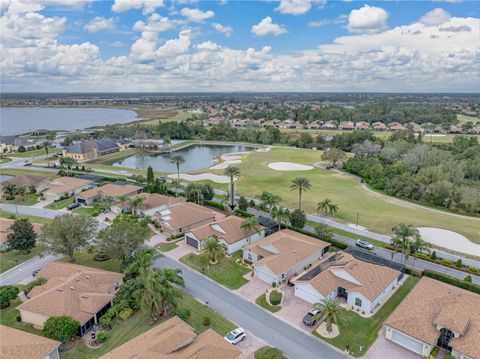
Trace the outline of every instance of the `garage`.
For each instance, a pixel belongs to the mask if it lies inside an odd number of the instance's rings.
[[[198,241],[195,239],[189,236],[186,236],[186,243],[191,246],[197,249],[199,249],[199,241]]]
[[[256,266],[254,270],[255,274],[256,277],[270,284],[274,282],[276,282],[276,278],[274,274],[269,271],[269,269],[263,266]]]
[[[296,296],[310,303],[314,304],[319,302],[323,297],[311,286],[307,284],[295,284],[295,296]]]
[[[416,353],[421,355],[423,351],[423,343],[403,334],[394,330],[392,330],[391,340],[396,343]]]

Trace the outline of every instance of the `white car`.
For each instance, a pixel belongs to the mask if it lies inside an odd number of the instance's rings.
[[[359,240],[356,241],[356,246],[360,247],[365,249],[372,250],[374,249],[373,245],[365,241]]]
[[[237,328],[233,330],[224,337],[227,341],[234,345],[246,339],[246,334],[244,329],[242,328]]]

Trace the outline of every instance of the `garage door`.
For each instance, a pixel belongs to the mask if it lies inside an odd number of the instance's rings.
[[[198,241],[193,238],[187,236],[186,239],[187,244],[188,244],[193,247],[197,249],[198,249],[199,243]]]
[[[260,279],[270,284],[275,281],[275,277],[270,273],[266,271],[262,270],[262,268],[255,268],[255,275]]]
[[[300,285],[295,285],[295,295],[300,298],[308,302],[313,304],[318,303],[321,299],[321,297],[311,292],[306,288]]]
[[[423,343],[413,339],[400,333],[396,331],[392,331],[392,341],[416,353],[421,355],[423,350]]]

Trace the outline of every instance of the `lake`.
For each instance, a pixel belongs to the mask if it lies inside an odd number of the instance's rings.
[[[169,162],[173,156],[180,155],[184,157],[185,163],[180,166],[180,172],[191,172],[207,168],[215,164],[214,158],[220,155],[233,152],[242,152],[251,150],[252,147],[237,145],[193,145],[167,154],[137,153],[120,161],[113,162],[108,164],[115,166],[145,170],[150,166],[156,171],[167,173],[175,173],[177,170],[175,165]]]
[[[41,129],[56,130],[71,130],[84,129],[89,127],[120,123],[126,123],[138,120],[137,115],[134,111],[130,110],[105,108],[58,108],[36,107],[0,107],[0,126],[2,135],[17,135]]]

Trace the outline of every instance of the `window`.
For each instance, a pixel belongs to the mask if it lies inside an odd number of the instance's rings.
[[[359,307],[362,307],[362,300],[359,298],[355,298],[355,305]]]

